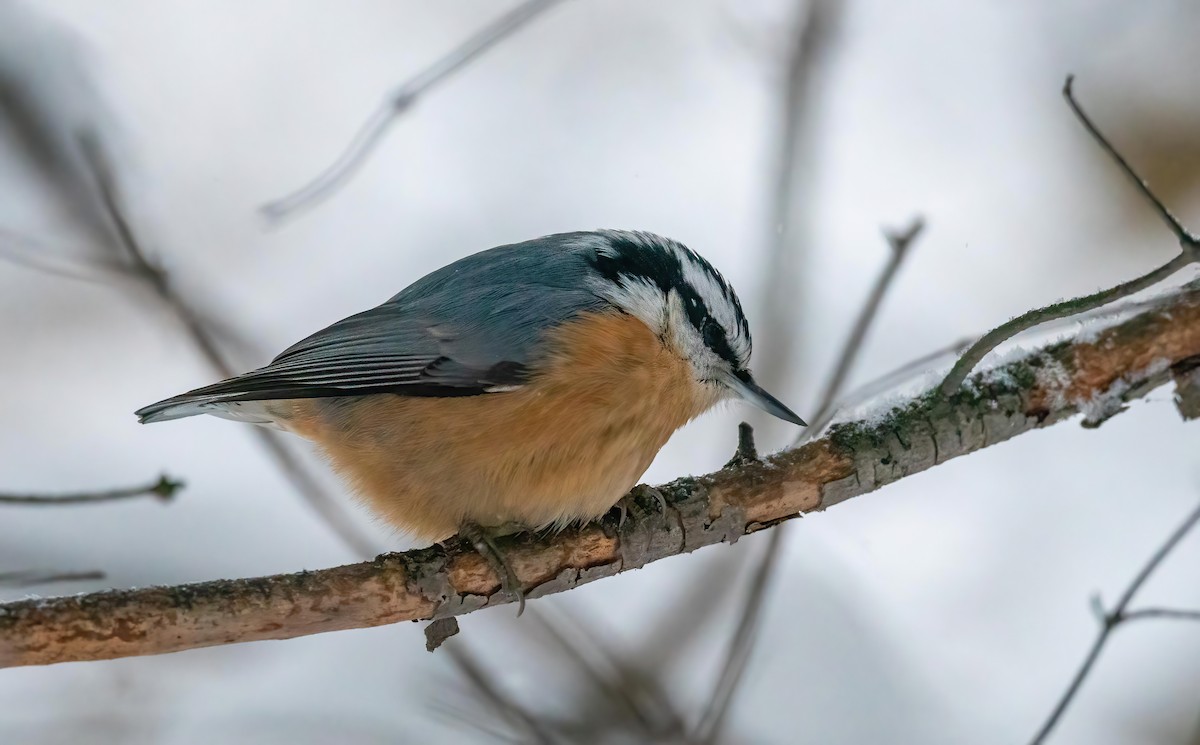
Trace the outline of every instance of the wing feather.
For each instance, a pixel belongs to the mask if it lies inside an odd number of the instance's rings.
[[[431,273],[381,305],[337,322],[288,348],[265,367],[155,403],[135,413],[145,422],[188,416],[238,402],[390,393],[411,396],[463,396],[513,389],[527,380],[545,330],[578,313],[607,307],[608,302],[589,291],[583,279],[595,254],[595,242],[584,239],[589,233],[560,234],[478,253]]]

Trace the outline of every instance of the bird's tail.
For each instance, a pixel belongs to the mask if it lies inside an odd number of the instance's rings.
[[[206,414],[237,421],[272,426],[277,426],[276,418],[267,410],[268,401],[233,401],[231,393],[219,394],[203,393],[203,388],[163,400],[139,409],[135,413],[141,423],[152,423],[177,419]]]

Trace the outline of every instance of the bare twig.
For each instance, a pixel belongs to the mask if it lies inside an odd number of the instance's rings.
[[[1124,622],[1146,619],[1155,619],[1200,621],[1200,611],[1193,610],[1166,608],[1147,608],[1124,613]]]
[[[71,259],[55,256],[42,241],[7,229],[0,228],[0,257],[10,263],[62,278],[94,283],[112,283],[130,279],[125,268],[117,265],[112,265],[102,262]]]
[[[232,336],[228,328],[221,328],[204,318],[174,290],[165,271],[151,257],[139,241],[123,206],[112,158],[112,130],[103,100],[72,35],[19,3],[0,4],[0,111],[25,154],[52,188],[65,214],[84,228],[90,242],[112,254],[101,261],[54,258],[50,252],[39,250],[41,242],[7,230],[0,230],[0,257],[18,264],[60,276],[87,280],[111,278],[149,291],[179,320],[207,363],[226,378],[237,372],[220,349],[218,339]],[[301,469],[274,432],[259,431],[278,466],[339,536],[360,555],[370,555],[374,549],[312,477]]]
[[[184,482],[173,479],[164,474],[151,484],[139,486],[102,491],[72,493],[57,495],[16,494],[0,494],[0,505],[20,505],[53,506],[108,502],[150,496],[155,497],[164,502],[170,502],[177,492],[185,486]]]
[[[948,358],[956,359],[974,342],[973,338],[962,338],[950,344],[903,364],[849,392],[839,396],[837,404],[821,419],[814,419],[810,424],[798,437],[793,447],[801,445],[819,437],[830,424],[843,412],[868,402],[882,393],[913,379],[916,374],[936,367]]]
[[[923,218],[918,216],[913,218],[907,228],[901,232],[885,231],[884,235],[891,250],[890,256],[866,301],[861,308],[855,324],[845,343],[837,364],[826,385],[816,417],[820,419],[830,411],[843,388],[850,371],[865,341],[866,336],[877,314],[878,310],[910,248],[925,226]]]
[[[824,62],[831,51],[841,5],[835,0],[805,0],[796,5],[780,101],[780,117],[776,128],[768,228],[769,241],[763,292],[763,336],[769,343],[758,361],[759,374],[771,391],[782,387],[800,340],[795,328],[796,300],[802,274],[803,229],[807,226],[813,179],[814,143],[816,100]],[[729,642],[725,661],[692,734],[700,742],[716,741],[753,647],[768,582],[775,567],[783,535],[782,529],[772,534],[753,574],[754,579]],[[741,440],[732,464],[746,461]]]
[[[145,251],[123,209],[113,172],[102,150],[94,139],[85,134],[81,138],[82,149],[90,167],[104,207],[112,223],[120,246],[126,253],[131,264],[130,273],[148,287],[186,330],[189,338],[211,368],[223,377],[231,377],[237,372],[222,351],[212,330],[174,288],[167,273]],[[253,431],[279,468],[309,505],[347,546],[361,557],[376,554],[376,546],[360,532],[338,504],[303,467],[276,432],[255,426]]]
[[[104,572],[96,570],[73,572],[40,572],[32,570],[22,570],[24,571],[6,572],[0,573],[0,586],[23,588],[47,584],[64,582],[102,580],[106,576]]]
[[[754,577],[728,650],[726,660],[707,708],[697,726],[696,735],[701,742],[716,742],[752,650],[766,593],[765,589],[774,571],[783,542],[783,530],[777,530],[772,535],[754,573]],[[843,347],[837,363],[825,387],[814,423],[814,428],[823,428],[827,423],[882,302],[909,250],[924,227],[924,220],[918,216],[913,219],[907,228],[899,232],[885,230],[884,235],[891,249],[889,259],[865,302]]]
[[[1123,156],[1098,128],[1074,97],[1073,90],[1074,75],[1068,75],[1064,83],[1062,93],[1072,111],[1096,142],[1117,164],[1122,171],[1133,183],[1136,189],[1151,205],[1163,221],[1177,238],[1184,251],[1195,250],[1200,244],[1200,240],[1188,230],[1181,223],[1152,191],[1145,180],[1137,173]]]
[[[738,440],[734,455],[727,463],[726,467],[754,462],[760,460],[755,440],[753,427],[747,422],[740,422],[738,429]]]
[[[1130,621],[1157,618],[1165,618],[1185,620],[1200,620],[1200,612],[1153,608],[1137,611],[1127,610],[1135,595],[1158,567],[1187,534],[1200,520],[1200,507],[1196,507],[1154,553],[1121,595],[1116,605],[1109,611],[1105,611],[1097,598],[1094,603],[1100,610],[1100,627],[1097,637],[1077,672],[1047,719],[1031,741],[1033,745],[1043,743],[1053,730],[1087,678],[1111,634],[1116,628]]]
[[[778,564],[784,530],[782,525],[772,532],[753,576],[738,624],[734,631],[722,670],[715,685],[708,705],[696,726],[695,737],[699,743],[713,743],[717,742],[755,643],[768,587]]]
[[[1191,264],[1200,263],[1200,240],[1177,220],[1113,145],[1099,130],[1075,99],[1073,93],[1073,76],[1068,76],[1064,85],[1063,94],[1073,112],[1101,148],[1114,159],[1118,166],[1133,182],[1137,190],[1151,205],[1179,241],[1182,251],[1167,263],[1137,278],[1089,295],[1057,303],[1022,314],[986,334],[967,350],[953,367],[941,384],[942,394],[949,395],[960,387],[968,374],[982,361],[985,356],[1005,341],[1024,331],[1046,322],[1079,314],[1111,303],[1151,287]]]
[[[821,419],[814,419],[797,438],[792,447],[799,446],[819,437],[834,420],[842,413],[869,402],[882,394],[899,386],[913,381],[922,373],[936,368],[942,363],[955,360],[974,342],[974,338],[961,338],[952,343],[937,349],[903,364],[838,397],[837,404]]]
[[[801,341],[796,328],[797,295],[802,289],[804,244],[811,236],[805,235],[815,169],[814,142],[816,102],[823,65],[831,52],[842,4],[836,0],[804,0],[798,7],[790,36],[791,43],[781,88],[780,117],[773,134],[775,151],[772,156],[771,193],[767,222],[768,245],[765,265],[768,269],[762,289],[761,332],[757,335],[768,342],[758,354],[757,369],[759,377],[768,390],[780,388],[787,378],[787,370]]]
[[[551,534],[505,536],[497,541],[530,599],[541,597],[763,529],[804,513],[822,510],[957,457],[1066,420],[1100,396],[1131,402],[1170,380],[1169,367],[1200,354],[1200,281],[1138,306],[1139,310],[1102,331],[1082,330],[1083,338],[1060,340],[979,376],[974,388],[945,398],[934,388],[860,421],[835,424],[821,440],[750,463],[699,477],[683,478],[655,489],[667,505],[665,510],[639,510],[619,529],[614,514],[600,522]],[[462,539],[338,568],[252,579],[224,580],[175,587],[123,590],[0,605],[0,667],[154,654],[236,642],[289,638],[322,632],[457,615],[510,602],[492,567]]]
[[[486,51],[505,39],[561,0],[526,0],[471,36],[457,47],[388,94],[385,100],[368,119],[342,154],[325,170],[312,181],[291,194],[261,206],[259,213],[276,223],[300,210],[312,207],[330,196],[357,172],[394,122],[417,102],[420,97]]]
[[[885,230],[884,235],[891,250],[888,259],[861,309],[850,334],[844,343],[833,373],[829,377],[821,397],[818,410],[811,425],[798,436],[797,443],[801,442],[806,431],[819,432],[827,425],[836,411],[836,407],[854,363],[864,344],[866,336],[876,317],[883,300],[892,284],[912,245],[926,226],[922,216],[915,216],[910,222],[908,227],[900,232]]]

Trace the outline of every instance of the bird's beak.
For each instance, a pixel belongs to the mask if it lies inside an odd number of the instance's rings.
[[[740,398],[773,416],[797,425],[808,426],[803,420],[775,397],[760,387],[754,380],[748,371],[740,371],[727,378],[728,385]]]

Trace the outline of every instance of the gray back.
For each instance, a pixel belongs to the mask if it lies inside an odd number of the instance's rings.
[[[421,396],[472,395],[524,382],[546,331],[578,314],[613,306],[587,288],[586,277],[592,273],[598,236],[592,233],[565,233],[494,248],[464,258],[430,273],[381,305],[338,322],[293,345],[264,368],[164,401],[163,406],[186,402],[213,402],[356,395],[385,392]]]

